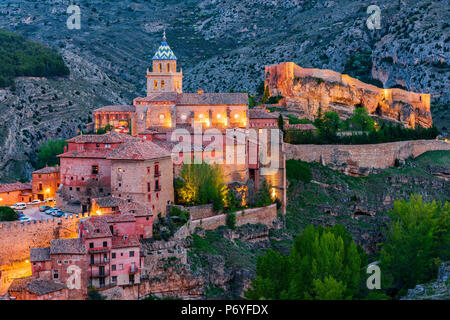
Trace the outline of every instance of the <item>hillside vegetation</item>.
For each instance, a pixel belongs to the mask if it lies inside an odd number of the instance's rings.
[[[2,30],[0,30],[0,83],[0,87],[12,86],[14,77],[23,76],[33,76],[38,77],[59,76],[68,75],[69,71],[61,56],[53,50],[38,43],[26,40],[23,36]]]

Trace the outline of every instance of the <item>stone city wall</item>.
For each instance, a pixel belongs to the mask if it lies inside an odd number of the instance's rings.
[[[428,151],[443,150],[450,150],[450,143],[444,141],[432,140],[415,140],[411,141],[404,141],[388,143],[360,145],[298,145],[286,144],[286,160],[295,159],[310,162],[320,162],[325,165],[334,166],[343,166],[352,167],[356,171],[364,169],[383,169],[394,165],[396,159],[403,160],[411,157],[414,158]],[[368,174],[371,170],[365,170]]]
[[[51,240],[58,238],[75,238],[77,235],[77,227],[79,220],[78,215],[72,215],[62,218],[51,218],[43,220],[20,222],[4,222],[0,223],[0,265],[9,264],[16,261],[22,261],[29,257],[30,248],[49,246]]]

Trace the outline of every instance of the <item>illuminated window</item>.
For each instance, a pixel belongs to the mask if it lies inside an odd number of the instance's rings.
[[[180,81],[176,80],[176,88],[179,89],[179,82]]]
[[[154,87],[155,89],[158,88],[158,81],[156,80],[154,80]]]
[[[165,81],[163,80],[161,80],[161,87],[164,88],[165,86]]]

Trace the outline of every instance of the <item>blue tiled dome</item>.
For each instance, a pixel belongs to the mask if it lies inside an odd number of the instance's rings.
[[[177,58],[165,40],[163,40],[160,46],[153,57],[152,60],[177,60]]]

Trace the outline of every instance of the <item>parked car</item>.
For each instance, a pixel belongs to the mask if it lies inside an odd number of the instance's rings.
[[[45,200],[44,201],[44,202],[53,203],[55,203],[55,199],[53,198],[49,198]]]
[[[55,209],[51,208],[49,209],[44,212],[44,213],[48,215],[52,215],[52,213],[53,213]]]
[[[54,216],[57,217],[62,217],[66,214],[62,211],[55,211]]]
[[[30,205],[40,204],[42,202],[39,200],[34,200],[28,203]]]
[[[40,207],[39,206],[39,211],[42,212],[44,212],[50,209],[52,209],[52,207],[45,205]]]
[[[23,210],[27,208],[27,205],[24,203],[17,203],[11,206],[11,208],[15,210]]]
[[[32,220],[28,217],[24,216],[23,217],[19,217],[19,220],[23,222],[29,221]]]

